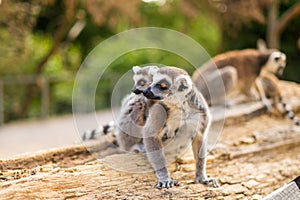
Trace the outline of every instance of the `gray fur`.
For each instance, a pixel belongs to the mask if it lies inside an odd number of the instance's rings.
[[[132,70],[133,70],[134,74],[133,78],[135,83],[132,91],[141,91],[137,94],[131,93],[125,97],[122,101],[121,109],[119,117],[117,120],[116,124],[111,123],[107,125],[98,127],[97,129],[90,131],[86,131],[83,135],[83,140],[94,139],[96,138],[96,135],[105,135],[111,133],[116,137],[115,143],[119,146],[121,150],[128,151],[145,152],[144,146],[142,140],[142,128],[145,122],[146,118],[148,114],[148,106],[151,106],[151,102],[140,93],[151,84],[152,80],[152,75],[149,71],[159,69],[155,66],[146,66],[144,67],[134,66]],[[145,82],[144,85],[139,85],[139,82],[142,78]]]
[[[282,73],[286,63],[285,64],[286,55],[280,52],[273,50],[265,51],[261,51],[253,49],[242,50],[230,51],[216,56],[195,71],[192,77],[194,83],[201,93],[202,93],[209,104],[218,104],[223,103],[225,95],[226,97],[232,100],[226,104],[228,105],[232,105],[260,99],[259,93],[253,89],[256,83],[256,79],[259,77],[262,70],[266,70],[278,74]],[[223,81],[225,91],[221,89],[222,85]]]
[[[207,104],[203,97],[193,85],[191,79],[184,70],[173,67],[162,67],[157,73],[153,75],[153,82],[149,87],[144,95],[151,99],[159,99],[149,110],[149,115],[142,132],[147,157],[155,172],[158,179],[157,187],[161,188],[165,187],[167,188],[178,184],[176,180],[171,179],[166,164],[165,151],[183,146],[188,146],[191,142],[193,145],[193,150],[196,162],[196,172],[195,183],[200,183],[217,187],[218,185],[214,178],[208,178],[206,174],[206,142],[207,133],[210,127],[211,119]],[[163,78],[169,80],[169,89],[160,90],[158,84]],[[161,140],[166,133],[169,139],[167,145]]]
[[[143,145],[142,134],[142,129],[145,123],[146,118],[148,114],[148,107],[152,104],[148,99],[141,94],[135,94],[133,93],[124,98],[122,103],[120,115],[117,121],[117,142],[121,150],[128,151],[133,151],[144,152],[145,150]],[[142,68],[140,67],[133,67],[134,74],[133,78],[135,82],[134,89],[136,92],[136,89],[142,91],[150,85],[152,81],[152,76],[149,71],[158,67],[154,66],[147,66]],[[147,82],[143,85],[138,85],[139,81],[139,77]]]

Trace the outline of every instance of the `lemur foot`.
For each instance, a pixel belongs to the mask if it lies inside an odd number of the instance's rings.
[[[235,102],[231,100],[227,101],[225,101],[225,107],[228,108],[232,108],[235,104]]]
[[[215,178],[204,178],[196,177],[195,181],[193,182],[196,183],[200,183],[206,185],[210,187],[214,187],[215,188],[219,187],[219,186]]]
[[[133,147],[131,148],[131,152],[140,153],[146,153],[146,151],[144,145],[145,144],[137,144],[133,145]]]
[[[262,101],[264,105],[267,110],[267,111],[271,111],[272,109],[272,105],[270,101],[266,99],[263,99]]]
[[[160,189],[161,188],[171,188],[171,187],[179,185],[178,182],[178,181],[170,179],[166,180],[159,180],[156,186],[156,187]]]

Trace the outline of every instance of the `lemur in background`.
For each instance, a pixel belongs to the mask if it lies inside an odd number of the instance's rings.
[[[294,113],[284,101],[283,101],[281,89],[279,87],[279,79],[276,77],[282,75],[284,68],[285,67],[277,67],[279,68],[273,67],[274,68],[268,67],[264,67],[256,81],[256,86],[257,90],[259,93],[262,100],[266,106],[268,110],[272,110],[272,102],[275,106],[275,108],[279,105],[281,105],[284,110],[284,113],[293,121],[295,125],[300,126],[300,122],[298,118],[296,117]],[[280,109],[279,107],[278,110]]]
[[[134,82],[134,86],[132,89],[132,93],[126,96],[122,101],[120,114],[116,122],[111,121],[108,125],[100,126],[98,128],[91,131],[86,131],[83,135],[83,140],[87,140],[96,138],[98,136],[110,134],[116,138],[115,144],[119,146],[121,150],[128,151],[133,151],[144,152],[141,129],[145,122],[148,110],[148,104],[151,104],[151,101],[146,98],[142,93],[152,82],[152,75],[148,72],[153,69],[158,69],[158,66],[148,66],[142,67],[136,66],[132,68],[134,73],[133,78]]]
[[[207,151],[206,146],[207,140],[207,136],[211,123],[211,118],[207,103],[201,94],[194,85],[189,75],[184,70],[174,67],[164,67],[150,71],[154,77],[152,83],[143,93],[149,99],[156,102],[150,107],[148,116],[142,132],[147,158],[155,171],[158,181],[157,188],[168,188],[178,184],[176,180],[171,179],[166,164],[165,151],[170,146],[180,147],[179,143],[192,143],[193,152],[196,163],[196,172],[195,183],[200,183],[216,187],[218,187],[217,181],[213,178],[208,178],[206,174],[206,155]],[[182,138],[176,141],[177,137]],[[166,134],[167,138],[163,138]]]
[[[286,55],[279,51],[266,49],[262,50],[250,49],[241,50],[231,51],[218,55],[195,71],[192,77],[194,83],[204,96],[210,105],[214,104],[223,103],[219,100],[225,95],[231,100],[226,102],[227,107],[236,104],[256,100],[261,100],[269,111],[271,108],[271,103],[268,98],[274,99],[276,103],[280,103],[283,107],[287,115],[293,120],[296,125],[299,125],[299,121],[285,103],[282,102],[282,97],[278,85],[278,78],[275,76],[282,74],[286,65]],[[214,89],[214,83],[217,77],[223,79],[225,90],[225,94],[222,93],[218,95],[219,99],[217,98],[212,99],[208,88]],[[219,72],[215,71],[219,68]]]
[[[253,87],[255,84],[256,79],[259,75],[263,67],[268,66],[277,66],[279,63],[280,65],[284,62],[276,62],[278,61],[285,60],[285,54],[278,52],[270,52],[272,51],[264,52],[253,49],[247,49],[243,50],[230,51],[216,56],[211,60],[207,62],[193,73],[192,79],[196,86],[201,92],[207,100],[209,104],[221,103],[217,101],[220,99],[211,99],[209,92],[209,87],[214,90],[214,84],[217,71],[218,68],[220,75],[216,78],[220,78],[223,80],[226,94],[220,94],[220,96],[225,95],[232,101],[228,104],[236,104],[248,101],[254,100],[258,100],[259,96]]]

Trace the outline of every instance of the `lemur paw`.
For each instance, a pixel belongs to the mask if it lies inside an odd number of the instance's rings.
[[[267,111],[271,111],[272,109],[272,105],[269,100],[265,99],[263,100],[262,100],[265,107],[266,107]]]
[[[139,153],[146,153],[146,151],[144,145],[145,144],[136,144],[134,145],[133,145],[130,151],[132,152]]]
[[[235,104],[235,102],[231,100],[227,101],[225,101],[225,107],[228,108],[232,108]]]
[[[215,178],[203,178],[205,179],[198,177],[197,176],[194,182],[195,183],[200,183],[206,185],[210,187],[214,187],[215,188],[219,187],[219,186]]]
[[[171,187],[179,185],[178,182],[178,181],[170,179],[166,180],[159,180],[156,186],[158,188],[171,188]]]

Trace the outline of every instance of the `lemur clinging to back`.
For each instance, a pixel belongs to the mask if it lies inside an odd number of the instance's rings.
[[[132,90],[133,93],[125,97],[122,102],[120,115],[117,121],[117,143],[121,150],[132,151],[145,152],[142,137],[142,129],[145,123],[148,113],[148,108],[152,105],[152,101],[147,99],[142,93],[152,82],[152,74],[149,72],[152,70],[156,70],[159,68],[156,66],[147,66],[142,68],[137,66],[132,68],[134,74],[133,79],[135,84]]]
[[[143,67],[135,66],[132,69],[134,73],[133,78],[134,82],[134,86],[132,89],[132,93],[126,96],[122,101],[120,114],[116,122],[111,122],[105,126],[101,126],[91,131],[86,131],[83,135],[83,140],[94,139],[98,135],[105,135],[111,133],[116,139],[115,143],[124,151],[136,151],[143,152],[144,148],[142,142],[142,136],[141,129],[145,122],[148,108],[148,104],[151,104],[151,101],[146,98],[142,93],[152,82],[152,75],[148,72],[152,69],[158,69],[158,66],[147,66]]]
[[[182,142],[187,143],[192,142],[194,157],[196,161],[196,172],[195,183],[200,183],[210,185],[214,187],[218,187],[217,181],[213,178],[208,178],[206,174],[206,151],[207,136],[211,122],[211,118],[206,101],[194,85],[189,76],[184,70],[174,67],[164,67],[151,71],[153,78],[152,84],[143,92],[148,99],[156,101],[150,108],[148,116],[142,132],[143,134],[143,140],[148,160],[154,169],[158,179],[157,188],[168,188],[179,183],[175,180],[171,179],[166,165],[165,150],[167,146],[163,138],[166,134],[168,138],[166,142],[169,145],[175,145],[179,148],[176,142],[172,143],[178,137],[185,137]],[[168,143],[169,139],[172,142]]]

